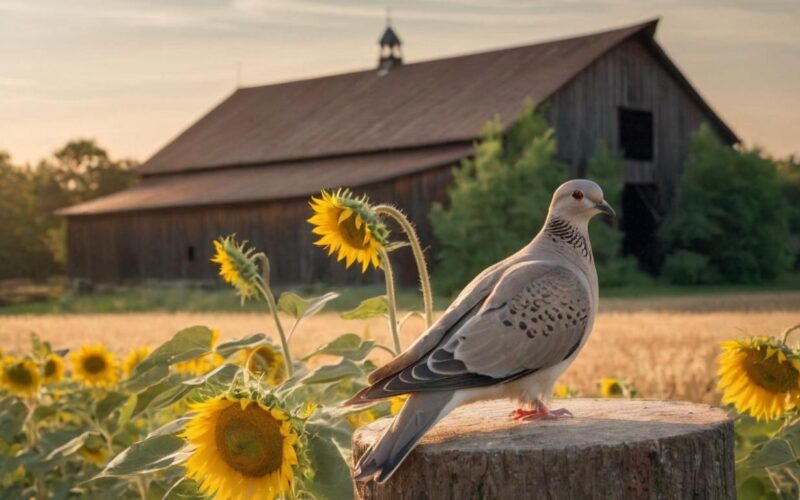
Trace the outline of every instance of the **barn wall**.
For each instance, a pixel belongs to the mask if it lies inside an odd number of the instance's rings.
[[[653,115],[654,137],[654,162],[626,162],[626,181],[636,184],[657,184],[660,199],[656,208],[663,212],[672,200],[686,154],[687,139],[707,118],[702,110],[689,96],[639,38],[632,38],[613,49],[589,66],[548,100],[550,120],[556,131],[559,155],[571,163],[573,176],[585,175],[586,160],[593,154],[598,138],[614,149],[618,149],[618,107],[625,107],[651,111]]]
[[[208,261],[214,255],[212,242],[217,236],[235,233],[269,255],[274,283],[308,283],[321,282],[350,283],[381,282],[382,276],[373,270],[363,275],[354,266],[348,271],[319,248],[311,244],[315,238],[306,220],[311,214],[307,197],[267,203],[164,210],[71,217],[68,226],[69,277],[99,283],[133,282],[147,279],[205,281],[216,280],[216,267]],[[391,202],[403,209],[416,225],[429,261],[433,259],[433,237],[427,215],[432,201],[444,199],[452,167],[444,167],[398,179],[357,189],[357,193],[366,192],[374,202]],[[396,250],[396,267],[402,284],[413,285],[416,281],[416,272],[408,248]],[[189,247],[193,247],[194,259],[188,259]]]

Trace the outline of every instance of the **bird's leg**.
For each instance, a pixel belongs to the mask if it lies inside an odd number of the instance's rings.
[[[526,408],[520,408],[514,411],[512,415],[512,419],[517,420],[530,421],[534,420],[547,419],[570,418],[573,417],[572,413],[565,408],[550,410],[541,400],[537,399],[532,403],[526,405]]]

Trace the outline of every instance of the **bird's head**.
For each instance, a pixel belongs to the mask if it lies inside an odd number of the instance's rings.
[[[601,213],[616,216],[614,209],[604,200],[603,192],[599,185],[593,181],[582,179],[575,179],[563,183],[554,193],[549,210],[550,217],[559,217],[571,220],[588,220],[595,215]]]

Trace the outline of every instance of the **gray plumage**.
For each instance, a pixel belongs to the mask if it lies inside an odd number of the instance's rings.
[[[456,406],[477,400],[511,397],[526,403],[548,399],[555,381],[577,355],[588,337],[597,311],[598,287],[588,234],[588,220],[598,212],[614,213],[604,201],[599,186],[587,180],[573,180],[562,185],[554,194],[546,224],[530,244],[512,256],[486,269],[465,288],[438,321],[407,350],[369,376],[370,385],[344,404],[359,404],[408,393],[409,398],[400,412],[375,445],[365,453],[356,468],[356,479],[375,476],[380,483],[388,479],[428,429]]]

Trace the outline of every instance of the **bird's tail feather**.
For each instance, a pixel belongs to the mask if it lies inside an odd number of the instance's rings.
[[[360,459],[355,470],[355,480],[362,480],[376,475],[377,483],[383,483],[391,476],[415,446],[429,428],[448,413],[453,406],[449,405],[453,397],[452,392],[412,393],[401,410],[375,443],[368,449]]]

